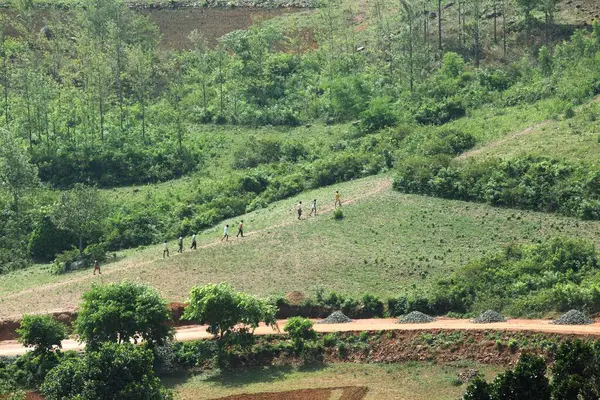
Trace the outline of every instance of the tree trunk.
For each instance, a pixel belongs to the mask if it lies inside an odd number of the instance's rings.
[[[494,25],[493,29],[494,39],[494,43],[497,44],[497,0],[493,0],[493,25]]]
[[[83,257],[83,242],[82,235],[79,235],[79,248],[80,256]]]
[[[441,6],[442,0],[438,0],[438,49],[441,53],[442,49],[442,21],[441,16],[442,8]]]
[[[506,0],[502,0],[502,15],[503,35],[503,53],[505,58],[507,54],[507,45],[506,22],[506,18],[505,13],[506,15],[506,9],[505,4]]]

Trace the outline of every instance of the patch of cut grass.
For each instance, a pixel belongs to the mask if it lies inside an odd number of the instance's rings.
[[[202,375],[189,378],[182,377],[165,379],[164,383],[175,390],[182,400],[201,400],[246,393],[274,392],[314,388],[324,388],[346,386],[366,386],[369,390],[364,400],[397,399],[395,400],[456,399],[464,392],[466,385],[457,386],[453,383],[460,371],[465,368],[465,363],[455,364],[411,363],[402,364],[360,364],[340,363],[306,369],[297,369],[290,367],[279,367],[275,366],[238,370],[230,374],[224,373],[217,375]],[[468,367],[477,369],[490,380],[502,371],[502,367],[468,363]]]

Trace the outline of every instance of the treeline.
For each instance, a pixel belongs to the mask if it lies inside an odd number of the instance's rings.
[[[285,30],[268,23],[255,25],[246,31],[235,31],[222,38],[216,48],[210,48],[200,32],[191,33],[192,50],[180,52],[158,52],[159,34],[155,26],[126,7],[121,0],[103,0],[49,14],[47,24],[39,33],[32,1],[13,1],[14,19],[5,18],[0,25],[0,75],[2,122],[15,135],[26,139],[33,162],[38,166],[41,179],[58,187],[69,187],[76,181],[108,186],[168,180],[198,169],[202,151],[188,139],[190,124],[205,123],[253,125],[296,125],[319,118],[331,123],[372,117],[371,129],[395,123],[397,119],[435,125],[465,115],[466,109],[493,101],[499,93],[517,84],[512,103],[520,101],[524,85],[532,80],[527,66],[515,69],[475,69],[463,74],[465,64],[457,57],[442,70],[437,69],[444,52],[451,49],[478,64],[484,48],[499,42],[497,17],[502,16],[502,27],[506,31],[506,15],[511,15],[510,37],[514,40],[536,26],[533,10],[544,9],[548,31],[553,25],[554,0],[544,2],[495,0],[489,5],[481,0],[463,0],[449,8],[442,8],[444,1],[437,1],[439,43],[430,37],[435,26],[423,10],[431,10],[432,3],[406,3],[403,8],[378,0],[364,10],[340,1],[325,2],[311,17],[293,18]],[[459,16],[446,24],[458,25],[459,37],[443,33],[442,12]],[[315,31],[318,48],[307,52],[304,31]],[[367,31],[357,33],[357,14],[369,21]],[[544,69],[551,68],[552,51],[544,51]],[[18,28],[19,37],[7,36],[8,27]],[[537,46],[526,50],[537,55]],[[388,114],[377,115],[388,108]]]

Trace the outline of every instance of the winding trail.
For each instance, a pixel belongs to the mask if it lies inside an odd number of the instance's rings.
[[[589,336],[600,336],[600,323],[595,323],[591,325],[575,326],[554,325],[548,320],[532,320],[512,319],[503,323],[475,324],[465,319],[438,318],[435,322],[424,324],[398,324],[396,319],[369,319],[355,320],[350,323],[338,324],[315,324],[314,329],[320,333],[343,332],[376,331],[435,331],[439,330],[452,331],[460,330],[479,331],[489,330],[519,332],[532,332]],[[206,326],[199,325],[176,328],[175,340],[183,342],[201,339],[208,339],[213,336],[206,332]],[[23,354],[30,350],[23,347],[16,341],[5,341],[0,343],[0,356],[17,356]],[[285,335],[283,328],[288,320],[278,320],[276,329],[263,325],[259,326],[255,331],[256,335],[278,334]],[[83,350],[84,345],[72,339],[62,342],[63,350]]]

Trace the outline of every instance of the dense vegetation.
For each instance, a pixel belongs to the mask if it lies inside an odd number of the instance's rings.
[[[503,160],[498,158],[479,160],[468,162],[456,161],[443,157],[415,157],[405,160],[400,167],[393,186],[399,191],[469,201],[485,202],[491,205],[548,212],[555,212],[583,219],[600,220],[600,194],[599,166],[577,165],[547,158],[526,156]]]
[[[563,342],[555,353],[555,361],[550,369],[552,378],[547,377],[547,367],[544,358],[523,354],[513,370],[509,370],[497,376],[493,382],[489,383],[480,378],[476,378],[470,385],[462,400],[494,400],[507,399],[516,400],[533,398],[543,400],[571,400],[596,398],[600,393],[600,389],[597,380],[593,378],[600,370],[600,365],[598,361],[598,343],[583,342],[579,340]]]
[[[485,17],[483,1],[473,0],[438,12],[458,15],[459,26],[438,19],[434,41],[428,17],[411,5],[401,8],[379,0],[363,10],[348,2],[326,1],[313,14],[290,17],[285,24],[266,22],[224,36],[216,47],[210,47],[198,31],[189,36],[194,48],[180,52],[158,51],[158,29],[116,0],[105,0],[47,15],[43,31],[34,30],[38,17],[31,2],[13,1],[14,18],[2,20],[2,33],[10,26],[19,32],[16,36],[1,35],[1,122],[6,130],[2,139],[9,144],[0,156],[1,169],[10,173],[1,176],[2,235],[7,238],[0,246],[0,273],[26,265],[30,259],[49,260],[75,245],[81,249],[59,258],[55,273],[89,265],[91,258],[101,258],[103,251],[146,245],[212,226],[223,219],[256,209],[311,187],[327,185],[389,169],[408,155],[457,154],[476,144],[472,133],[428,128],[462,117],[478,107],[489,105],[499,108],[551,98],[554,115],[572,115],[572,106],[599,91],[596,56],[600,41],[600,27],[595,24],[593,33],[576,32],[570,42],[554,47],[554,42],[566,32],[554,22],[555,2],[495,3],[503,12]],[[181,195],[145,199],[144,204],[108,201],[83,233],[73,231],[78,223],[61,218],[57,189],[70,189],[77,183],[109,187],[169,180],[194,172],[198,187]],[[343,124],[336,137],[303,140],[281,137],[260,134],[238,140],[233,149],[225,142],[202,136],[219,125],[259,126],[270,125],[297,127],[293,132],[322,130],[320,123],[334,124],[358,120],[353,128]],[[483,54],[499,55],[507,64],[483,65]],[[318,47],[306,46],[304,33],[313,30]],[[361,15],[369,21],[366,25],[348,15]],[[232,154],[233,160],[223,161],[222,153]],[[545,46],[533,38],[541,32]],[[545,15],[544,23],[537,20],[539,10]]]
[[[464,266],[447,278],[439,280],[431,295],[416,294],[389,299],[390,314],[402,314],[415,310],[438,315],[452,313],[472,315],[490,309],[496,310],[511,316],[522,316],[537,317],[578,308],[593,313],[600,311],[600,288],[597,283],[599,271],[597,253],[593,243],[583,240],[558,237],[533,244],[509,244],[500,252],[483,257]]]

